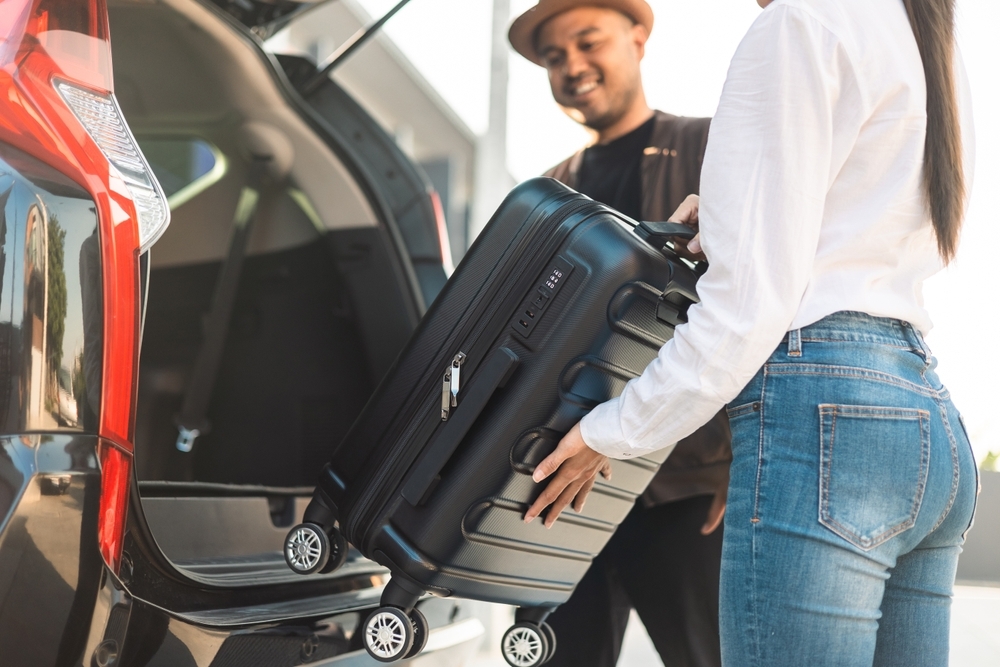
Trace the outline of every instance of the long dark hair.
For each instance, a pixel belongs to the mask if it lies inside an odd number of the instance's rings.
[[[940,255],[947,264],[955,256],[964,210],[966,190],[962,156],[961,130],[956,98],[954,64],[955,0],[903,0],[921,54],[927,87],[927,127],[923,178]]]

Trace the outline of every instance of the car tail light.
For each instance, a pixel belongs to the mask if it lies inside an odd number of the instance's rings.
[[[164,196],[127,127],[114,98],[106,0],[3,0],[0,4],[0,139],[52,166],[85,188],[93,198],[98,215],[103,292],[103,368],[99,425],[102,484],[98,538],[101,553],[111,570],[119,570],[129,487],[132,476],[133,428],[139,333],[139,255],[163,232],[170,220]]]
[[[446,219],[442,203],[439,194],[434,190],[430,190],[430,195],[435,217],[443,268],[447,276],[450,277],[454,271],[454,265]]]
[[[99,549],[108,566],[117,574],[120,568],[127,513],[129,491],[132,477],[132,454],[109,442],[102,442],[98,455],[101,469],[101,493],[99,503],[98,541]]]
[[[131,196],[136,209],[140,247],[141,252],[147,250],[166,229],[169,222],[169,209],[163,192],[133,137],[112,94],[99,94],[62,81],[56,83],[57,90],[109,162],[116,168]]]

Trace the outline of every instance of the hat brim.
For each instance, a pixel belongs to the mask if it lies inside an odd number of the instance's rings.
[[[645,0],[540,0],[537,4],[514,20],[509,28],[508,37],[513,48],[521,55],[537,65],[542,65],[541,59],[536,51],[536,32],[548,20],[571,9],[590,6],[612,9],[632,18],[636,23],[644,26],[648,33],[652,31],[654,17],[652,9]]]

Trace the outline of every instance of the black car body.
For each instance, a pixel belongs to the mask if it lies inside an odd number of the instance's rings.
[[[281,552],[284,534],[299,518],[322,463],[351,422],[446,279],[437,203],[425,177],[358,104],[328,77],[304,92],[318,70],[306,59],[266,54],[260,38],[299,9],[293,4],[181,0],[77,0],[9,0],[0,7],[0,85],[7,99],[0,123],[0,661],[4,666],[91,665],[228,665],[371,664],[353,630],[377,603],[387,572],[354,552],[338,572],[304,580],[286,570]],[[263,134],[283,148],[284,176],[262,191],[208,414],[211,426],[188,453],[178,451],[176,417],[185,396],[231,236],[234,215],[255,159],[252,139]],[[457,601],[430,598],[421,606],[433,630],[419,664],[461,665],[476,648],[483,626]]]

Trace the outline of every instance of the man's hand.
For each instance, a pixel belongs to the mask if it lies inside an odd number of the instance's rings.
[[[608,458],[590,449],[583,440],[579,423],[578,422],[560,442],[554,452],[544,459],[536,468],[533,474],[533,481],[540,483],[554,473],[558,472],[527,512],[524,521],[529,523],[551,505],[544,521],[545,528],[550,528],[565,508],[572,502],[574,510],[578,513],[582,511],[587,497],[594,485],[597,475],[601,474],[606,480],[611,478],[611,468]]]
[[[715,531],[721,524],[724,518],[727,501],[727,489],[717,491],[710,507],[704,524],[700,531],[702,535],[709,535]]]
[[[687,197],[667,221],[678,222],[697,230],[699,226],[699,216],[700,196],[691,194]],[[696,261],[702,261],[706,259],[700,243],[700,233],[692,239],[686,242],[680,239],[674,241],[675,248],[682,257]]]
[[[704,524],[700,531],[702,535],[708,535],[714,532],[722,523],[726,509],[729,480],[729,475],[727,474],[725,479],[721,484],[714,497],[710,507]]]

